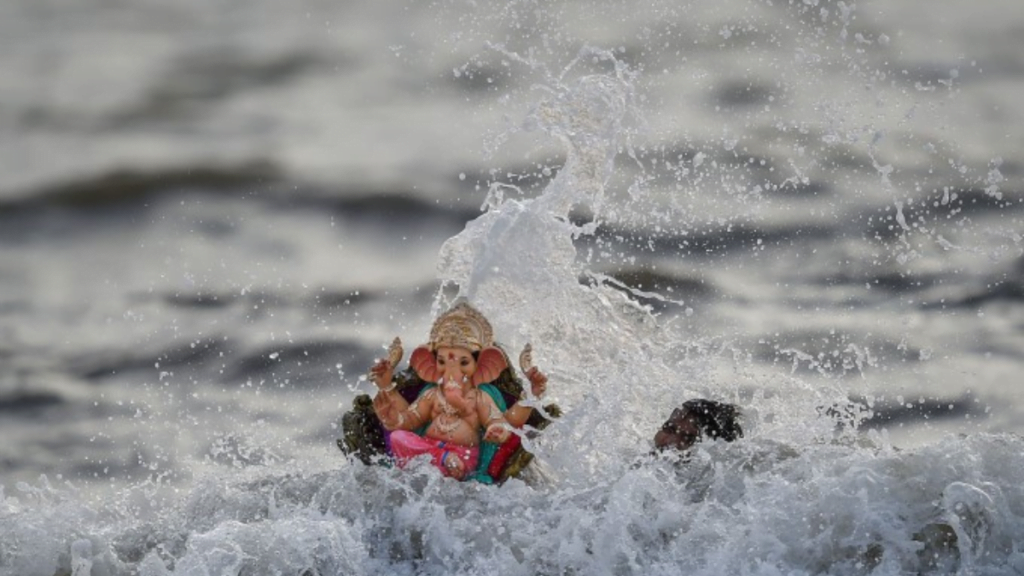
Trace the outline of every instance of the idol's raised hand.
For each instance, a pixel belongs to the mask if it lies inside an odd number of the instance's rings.
[[[380,389],[386,389],[391,387],[393,372],[393,368],[389,360],[385,358],[377,361],[371,368],[368,375],[369,379]]]
[[[545,393],[548,380],[547,376],[535,366],[533,366],[525,373],[531,384],[531,391],[534,396],[539,398]]]

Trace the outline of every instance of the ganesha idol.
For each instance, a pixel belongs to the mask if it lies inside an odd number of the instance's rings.
[[[533,457],[521,447],[521,430],[525,425],[534,430],[542,429],[560,413],[556,405],[548,405],[541,411],[519,404],[525,397],[523,385],[510,366],[507,354],[494,342],[492,327],[484,315],[463,300],[436,319],[430,333],[430,341],[412,351],[408,368],[404,372],[394,373],[404,353],[397,337],[389,348],[388,357],[380,360],[370,369],[369,378],[379,388],[372,402],[367,394],[356,397],[353,410],[344,415],[342,425],[345,437],[337,442],[343,452],[356,456],[366,464],[391,460],[400,466],[423,454],[446,476],[489,483],[501,482],[523,470]],[[532,364],[531,350],[528,344],[520,355],[520,367],[530,383],[533,396],[540,398],[546,390],[547,377]]]

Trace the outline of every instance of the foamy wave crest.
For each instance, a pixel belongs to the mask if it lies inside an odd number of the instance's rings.
[[[501,488],[443,480],[427,462],[402,470],[346,463],[333,470],[305,473],[266,470],[231,476],[213,475],[200,479],[180,493],[142,485],[96,505],[49,483],[19,486],[13,494],[0,493],[0,574],[24,576],[136,574],[141,576],[298,574],[323,576],[339,574],[679,574],[869,574],[941,573],[1016,574],[1024,567],[1024,556],[1015,545],[1024,535],[1019,478],[1024,471],[1024,442],[1019,437],[982,434],[971,438],[951,437],[924,448],[902,452],[879,444],[826,443],[797,446],[762,440],[706,445],[687,461],[650,457],[608,464],[606,470],[575,487],[512,480]]]

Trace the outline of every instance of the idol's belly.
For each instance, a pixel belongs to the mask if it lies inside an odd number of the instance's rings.
[[[424,434],[430,438],[469,447],[479,445],[481,436],[478,426],[473,425],[466,420],[442,414],[434,418]]]

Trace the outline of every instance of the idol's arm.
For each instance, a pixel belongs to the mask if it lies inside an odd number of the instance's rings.
[[[533,408],[522,406],[518,402],[505,411],[504,415],[507,421],[513,426],[520,429],[527,421],[533,412]],[[545,374],[535,367],[531,367],[526,373],[527,378],[531,381],[531,390],[534,396],[539,399],[545,393],[548,380]]]
[[[384,427],[389,431],[400,430],[414,430],[421,427],[425,423],[429,421],[429,415],[432,409],[436,390],[430,390],[410,405],[401,395],[394,391],[381,390],[373,400],[374,410]]]
[[[478,398],[477,409],[479,419],[486,431],[483,438],[484,441],[497,443],[499,444],[504,442],[510,437],[512,425],[501,412],[488,394],[480,393]]]
[[[387,430],[412,430],[420,427],[428,418],[432,404],[431,399],[425,402],[417,401],[410,405],[395,388],[396,386],[392,379],[393,374],[390,362],[386,359],[381,359],[370,369],[370,378],[378,388],[378,392],[373,400],[373,410]]]
[[[504,412],[504,416],[507,422],[517,428],[521,428],[526,423],[533,411],[532,407],[521,406],[518,402]]]

